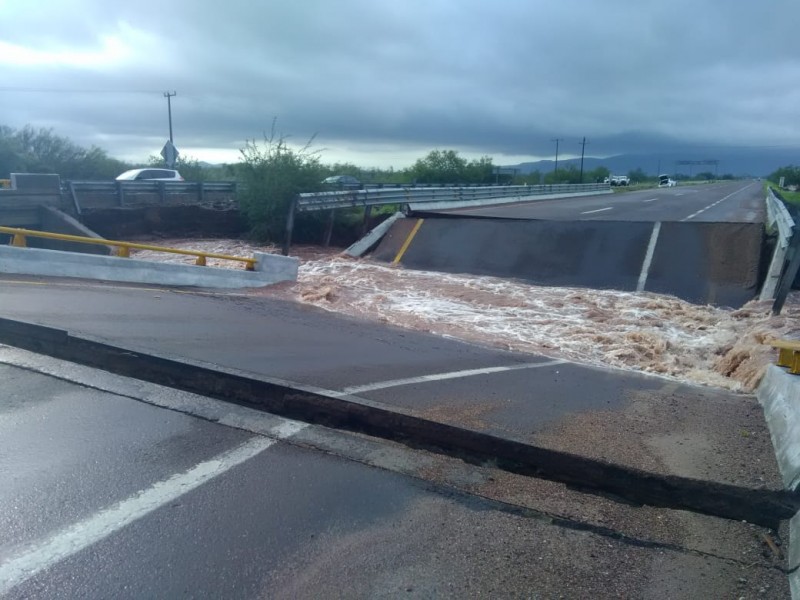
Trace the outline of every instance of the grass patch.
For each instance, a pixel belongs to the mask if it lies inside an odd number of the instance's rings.
[[[792,204],[800,208],[800,192],[793,192],[785,190],[780,189],[777,185],[771,182],[767,181],[764,185],[765,194],[767,189],[767,188],[771,188],[775,191],[779,193],[782,198],[788,203]]]

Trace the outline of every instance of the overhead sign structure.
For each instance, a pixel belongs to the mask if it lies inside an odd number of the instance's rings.
[[[166,166],[169,168],[174,168],[176,162],[179,156],[179,152],[172,142],[168,140],[165,144],[160,153],[165,162]]]

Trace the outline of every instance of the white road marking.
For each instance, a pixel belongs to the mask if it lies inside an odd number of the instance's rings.
[[[660,232],[661,222],[656,222],[653,228],[640,275],[637,286],[637,292],[640,292],[644,290],[652,261],[656,244]]]
[[[681,222],[685,222],[698,216],[704,212],[712,208],[731,197],[751,187],[755,183],[752,183],[738,190],[703,208],[688,216],[681,220]]]
[[[446,380],[509,371],[545,367],[564,363],[567,361],[558,359],[544,362],[531,363],[457,371],[427,375],[403,379],[391,380],[358,386],[349,387],[333,394],[337,397],[392,387],[407,385],[426,382]]]
[[[579,214],[589,214],[601,212],[614,209],[612,208],[614,207],[607,207],[599,209],[582,212]]]
[[[643,200],[643,203],[647,203],[651,202],[656,201],[659,199],[657,198],[650,198],[652,199]]]
[[[276,439],[256,436],[237,447],[223,453],[188,470],[156,483],[150,487],[84,520],[67,527],[45,539],[35,543],[19,554],[0,563],[0,595],[4,595],[14,587],[61,561],[100,541],[139,519],[182,496],[236,466],[252,458],[276,443]],[[277,438],[289,437],[308,425],[294,422],[274,431]]]

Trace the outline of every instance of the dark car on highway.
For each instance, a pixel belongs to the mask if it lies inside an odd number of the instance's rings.
[[[335,176],[327,177],[322,183],[324,187],[332,189],[362,189],[362,183],[356,178],[349,175],[337,175]]]

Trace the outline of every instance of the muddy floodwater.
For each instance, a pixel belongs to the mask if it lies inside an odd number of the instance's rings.
[[[800,338],[800,293],[793,291],[780,317],[771,315],[771,302],[752,301],[738,310],[700,306],[666,295],[572,288],[543,287],[491,277],[417,271],[370,260],[341,256],[340,250],[296,246],[291,254],[302,259],[297,282],[240,292],[248,295],[279,298],[310,304],[329,311],[518,352],[562,358],[572,361],[658,374],[686,382],[750,393],[757,385],[767,364],[774,361],[775,351],[764,343],[771,338]],[[250,244],[237,240],[161,239],[159,245],[239,256],[250,256],[254,250],[276,252],[276,247]],[[192,262],[194,258],[141,251],[135,257],[168,262]],[[209,266],[241,268],[239,264],[209,260]]]

